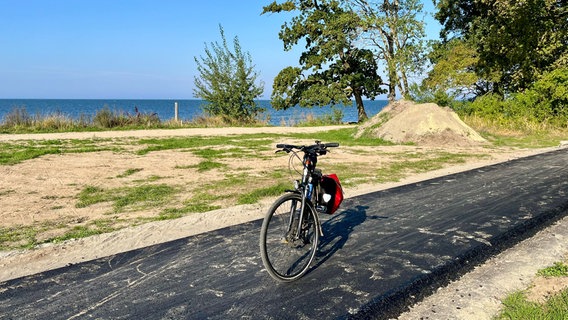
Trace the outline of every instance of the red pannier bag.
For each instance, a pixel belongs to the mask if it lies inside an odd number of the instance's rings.
[[[336,212],[344,198],[343,191],[339,179],[336,174],[330,174],[328,175],[323,175],[321,180],[320,185],[322,192],[320,196],[321,204],[327,207],[325,213],[332,214]]]

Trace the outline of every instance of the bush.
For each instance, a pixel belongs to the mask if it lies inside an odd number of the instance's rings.
[[[568,68],[560,68],[545,74],[528,90],[521,94],[514,95],[514,99],[521,108],[532,110],[532,114],[536,121],[546,122],[563,127],[568,127]]]
[[[136,107],[135,110],[135,114],[131,115],[127,113],[119,112],[110,110],[109,106],[105,106],[104,108],[97,112],[93,120],[95,126],[103,128],[127,127],[130,126],[145,126],[149,127],[156,126],[160,125],[161,122],[159,118],[156,113],[140,113]]]
[[[221,25],[220,29],[222,44],[215,42],[205,48],[205,57],[195,58],[199,75],[194,78],[195,87],[194,92],[195,96],[208,102],[201,107],[209,116],[222,117],[224,122],[235,122],[243,124],[254,124],[265,111],[255,100],[261,95],[264,89],[261,82],[258,86],[255,82],[259,75],[255,70],[250,53],[242,51],[237,36],[233,42],[233,51],[229,48]]]
[[[489,94],[477,97],[471,104],[465,106],[461,111],[462,114],[478,116],[484,118],[489,118],[503,122],[513,122],[536,123],[551,125],[555,127],[568,128],[568,68],[561,68],[545,74],[530,88],[521,93],[517,93],[512,95],[506,99],[494,94]]]
[[[298,123],[294,125],[298,126],[316,126],[337,125],[343,123],[344,113],[340,108],[332,107],[331,112],[322,115],[318,117],[311,114],[306,115],[304,121]]]
[[[33,118],[27,111],[25,107],[18,108],[17,107],[12,109],[9,113],[5,115],[4,119],[4,123],[3,123],[5,127],[30,127],[33,123]]]
[[[93,120],[95,126],[96,126],[104,128],[112,128],[118,126],[120,121],[119,120],[120,116],[115,112],[110,110],[109,106],[105,106],[105,107],[96,113]]]

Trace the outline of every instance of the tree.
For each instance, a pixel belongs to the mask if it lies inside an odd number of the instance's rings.
[[[263,92],[263,84],[255,85],[258,74],[253,67],[251,54],[243,52],[236,36],[233,42],[233,51],[228,47],[223,28],[219,25],[222,43],[211,43],[211,49],[206,43],[205,48],[205,56],[194,57],[199,75],[194,77],[194,96],[209,102],[202,107],[208,114],[222,117],[229,122],[236,121],[242,123],[254,122],[263,110],[255,101]]]
[[[522,1],[508,0],[500,1],[478,0],[439,0],[437,5],[439,9],[436,17],[443,25],[442,35],[446,41],[451,38],[459,38],[474,44],[479,58],[475,70],[478,76],[488,82],[488,89],[502,96],[526,90],[543,74],[559,67],[566,66],[566,57],[568,53],[568,8],[564,0],[530,0]]]
[[[425,43],[423,39],[425,35],[424,24],[417,16],[423,10],[423,5],[417,0],[385,0],[381,1],[351,0],[353,7],[359,11],[363,21],[363,37],[373,49],[378,60],[385,62],[388,76],[388,100],[395,101],[397,87],[403,96],[407,95],[409,87],[408,77],[419,70],[424,61]]]
[[[453,39],[445,43],[439,42],[433,43],[433,50],[430,52],[429,57],[432,67],[428,75],[423,81],[423,85],[428,89],[434,92],[445,92],[451,95],[462,99],[485,90],[485,89],[476,74],[474,68],[478,61],[478,57],[475,48],[469,43],[460,39]]]
[[[352,11],[342,7],[338,0],[291,0],[278,4],[276,1],[263,8],[263,14],[298,11],[298,15],[282,26],[279,37],[283,42],[285,50],[289,50],[303,39],[307,49],[302,53],[299,61],[300,67],[288,67],[282,70],[273,81],[272,106],[276,109],[284,109],[297,105],[308,107],[342,103],[347,105],[354,97],[358,111],[358,122],[367,119],[362,96],[374,99],[377,95],[385,92],[381,87],[382,81],[377,72],[377,64],[370,50],[356,48],[355,43],[361,23],[359,16]]]

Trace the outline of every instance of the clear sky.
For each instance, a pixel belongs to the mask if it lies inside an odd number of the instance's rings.
[[[269,98],[273,79],[282,68],[291,65],[297,65],[301,47],[286,53],[278,34],[282,23],[291,17],[284,14],[272,14],[260,15],[263,6],[269,4],[271,0],[0,0],[0,98],[129,99],[193,99],[193,81],[197,71],[194,57],[204,54],[205,43],[220,41],[219,24],[223,27],[228,41],[237,36],[242,49],[251,54],[256,69],[265,85],[264,97]],[[434,39],[438,37],[439,25],[428,15],[426,19],[428,37]],[[425,9],[432,13],[433,7],[431,0],[424,0]]]

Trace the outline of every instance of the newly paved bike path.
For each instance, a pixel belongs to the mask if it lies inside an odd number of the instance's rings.
[[[381,318],[397,315],[402,308],[495,253],[529,236],[543,226],[568,213],[568,148],[505,163],[360,196],[345,201],[340,212],[323,222],[324,235],[315,265],[305,277],[295,283],[283,284],[274,282],[263,269],[258,248],[260,221],[256,221],[26,277],[0,283],[0,319],[243,319]]]

